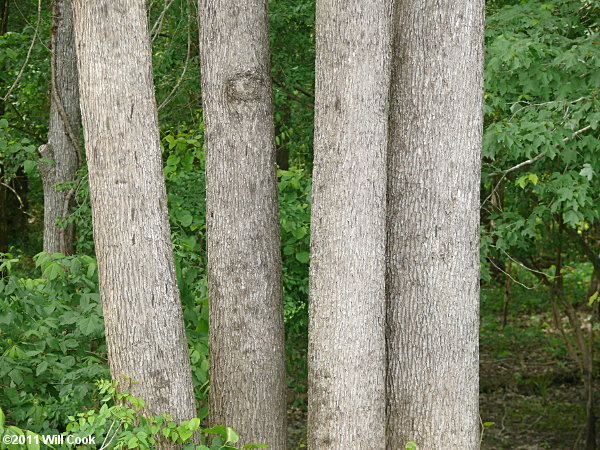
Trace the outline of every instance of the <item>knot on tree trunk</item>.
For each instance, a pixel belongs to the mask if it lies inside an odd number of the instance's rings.
[[[264,78],[259,74],[257,70],[245,70],[247,71],[237,73],[229,78],[226,85],[226,94],[229,101],[236,102],[245,102],[256,101],[262,98],[266,93],[267,88]]]
[[[39,170],[41,178],[44,184],[52,172],[55,165],[53,158],[54,158],[54,151],[51,145],[49,143],[41,145],[38,149],[38,153],[42,159],[47,158],[52,160],[52,163],[44,161],[40,161],[38,165]]]

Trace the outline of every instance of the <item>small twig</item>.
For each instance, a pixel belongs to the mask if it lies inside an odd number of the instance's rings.
[[[166,13],[171,6],[173,4],[174,0],[170,0],[168,4],[166,5],[154,24],[150,32],[151,39],[152,43],[158,35],[162,26],[163,20]]]
[[[542,152],[535,157],[528,160],[522,162],[500,173],[493,173],[489,175],[492,176],[499,175],[502,174],[504,178],[504,176],[525,166],[532,164],[536,162],[547,154],[547,152]]]
[[[509,103],[509,105],[513,105],[517,104],[526,103],[525,105],[513,113],[511,117],[512,118],[517,114],[524,109],[532,107],[540,106],[544,106],[554,104],[563,104],[567,105],[577,103],[588,98],[586,97],[581,97],[575,100],[566,102],[561,100],[557,100],[540,103],[532,104],[520,101]]]
[[[500,173],[493,173],[488,176],[493,176],[502,174],[501,177],[492,190],[492,191],[481,204],[480,208],[492,198],[495,194],[501,183],[508,174],[521,168],[532,164],[536,162],[545,156],[546,156],[547,152],[546,151],[541,153],[535,157],[528,160],[522,162]],[[576,131],[569,137],[563,139],[562,142],[564,143],[574,138],[580,134],[592,128],[590,124],[588,126]]]
[[[509,259],[519,265],[523,268],[531,272],[540,274],[542,275],[546,275],[546,273],[537,270],[529,267],[525,265],[521,262],[515,259],[511,256],[503,249],[497,247],[497,246],[493,245],[490,247],[496,248],[503,252]]]
[[[286,89],[286,87],[281,83],[273,79],[273,84],[279,88],[283,92],[291,99],[311,108],[314,108],[314,103],[308,100],[303,99]],[[307,92],[302,90],[298,87],[294,87],[295,90],[297,90],[310,98],[310,96]]]
[[[591,125],[589,125],[587,126],[574,132],[571,137],[564,138],[562,142],[566,142],[574,138],[580,134],[591,129]]]
[[[15,126],[12,123],[10,127],[19,130],[28,134],[34,137],[40,141],[40,142],[44,142],[44,139],[34,131],[29,129],[24,128]],[[14,111],[20,119],[25,125],[26,121],[24,117],[16,107],[13,103],[8,103],[8,104]]]
[[[37,17],[37,21],[32,40],[27,53],[26,58],[21,68],[19,73],[11,86],[4,97],[0,98],[1,101],[6,101],[9,97],[12,92],[17,85],[21,78],[29,61],[39,30],[41,22],[41,17],[42,1],[38,0]]]
[[[108,437],[110,430],[112,427],[115,421],[113,421],[109,430],[109,432],[107,432],[107,435],[104,440],[99,450],[102,450],[109,447],[112,442],[116,436],[122,424],[120,423],[116,429],[115,430],[109,442],[104,445],[107,437]]]
[[[15,195],[19,202],[19,208],[23,213],[31,218],[36,218],[25,210],[25,206],[21,198],[15,189],[9,185],[3,182],[0,182],[0,186],[2,186],[6,188],[12,192]]]
[[[533,290],[534,289],[538,286],[534,286],[530,287],[522,283],[514,278],[508,273],[502,269],[497,265],[493,262],[492,258],[488,258],[488,260],[493,266],[504,274],[509,278],[516,283],[529,290]]]
[[[191,35],[189,19],[188,18],[187,31],[187,51],[186,58],[183,70],[179,78],[171,91],[158,107],[159,112],[172,98],[182,82],[186,73],[191,55]],[[189,13],[190,9],[189,0],[187,0],[187,10]]]

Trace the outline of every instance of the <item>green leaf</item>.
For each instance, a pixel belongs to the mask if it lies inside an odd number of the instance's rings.
[[[47,361],[44,360],[37,366],[36,371],[36,376],[38,376],[45,372],[47,369],[49,365]]]
[[[38,164],[34,161],[30,160],[26,160],[25,162],[24,160],[23,166],[24,172],[27,174],[29,174],[33,172],[37,165]]]
[[[187,211],[179,211],[176,215],[179,222],[182,226],[186,227],[190,226],[193,221],[193,216]]]
[[[192,418],[187,425],[189,430],[191,430],[193,431],[198,429],[200,425],[200,419],[198,418]]]
[[[52,159],[48,157],[43,157],[39,159],[39,163],[44,163],[52,166],[56,166],[56,162]]]
[[[246,444],[241,448],[245,449],[264,448],[269,448],[269,445],[263,444]]]
[[[87,277],[88,279],[92,279],[96,270],[97,266],[95,262],[91,262],[88,267],[87,273]]]
[[[302,251],[300,252],[296,252],[296,259],[300,262],[305,264],[309,262],[310,261],[310,257],[308,252]]]
[[[599,291],[596,291],[588,300],[588,305],[591,306],[597,299],[599,295]]]
[[[583,169],[578,174],[586,178],[591,181],[594,175],[594,171],[590,164],[586,162],[583,166]]]
[[[21,371],[20,371],[16,369],[12,369],[8,374],[8,375],[16,385],[21,385],[23,381],[23,377]]]
[[[237,433],[234,429],[230,427],[226,427],[226,435],[223,437],[225,438],[227,442],[235,443],[239,441],[239,436]]]
[[[183,441],[187,440],[193,433],[194,432],[190,430],[186,427],[188,426],[181,426],[177,428],[177,431],[179,435]]]
[[[306,230],[303,226],[302,228],[298,228],[293,231],[293,233],[292,233],[295,238],[300,240],[301,239],[307,234]]]
[[[215,434],[219,435],[224,438],[226,434],[226,427],[222,425],[218,425],[210,428],[204,429],[201,430],[202,433],[209,434]]]
[[[52,262],[51,262],[46,268],[43,272],[42,276],[50,281],[51,281],[55,279],[64,274],[64,272],[62,268],[58,263]]]
[[[533,185],[536,185],[538,181],[538,176],[534,173],[529,173],[528,176],[529,176],[529,180],[531,181]]]
[[[494,422],[484,422],[483,425],[485,427],[489,427],[494,425],[496,423]]]
[[[581,212],[570,209],[564,215],[564,219],[565,223],[571,226],[575,226],[579,224],[584,218]]]
[[[102,330],[102,323],[100,319],[94,315],[89,316],[91,317],[87,317],[81,320],[77,323],[77,327],[84,335],[89,336],[93,334]]]

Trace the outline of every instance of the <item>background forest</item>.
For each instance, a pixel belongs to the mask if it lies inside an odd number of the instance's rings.
[[[600,3],[596,0],[486,1],[484,134],[481,188],[481,248],[480,409],[483,429],[482,448],[583,449],[586,436],[599,414],[597,393],[598,325],[600,278],[600,151],[598,126],[600,119]],[[59,219],[63,227],[75,225],[74,255],[43,254],[44,198],[40,169],[45,163],[37,149],[47,141],[50,108],[51,60],[49,47],[53,21],[49,1],[0,0],[0,148],[0,408],[0,423],[47,435],[77,429],[77,414],[99,405],[110,388],[96,381],[110,378],[99,295],[86,164],[80,168],[74,181],[58,188],[72,193],[75,203],[73,213]],[[148,7],[163,160],[173,245],[200,419],[207,415],[208,365],[208,303],[206,271],[204,155],[197,3],[190,0],[151,0]],[[309,248],[315,69],[314,1],[271,0],[269,18],[283,270],[289,448],[304,448],[306,418]]]

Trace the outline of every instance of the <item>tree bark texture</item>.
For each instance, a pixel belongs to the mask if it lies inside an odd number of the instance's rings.
[[[383,0],[318,0],[316,12],[316,78],[314,156],[311,229],[311,250],[309,316],[309,385],[308,448],[313,449],[385,449],[385,276],[386,157],[388,137],[388,98],[390,75],[390,46],[391,2]]]
[[[80,116],[77,61],[73,31],[73,24],[71,0],[54,0],[53,7],[51,78],[51,104],[48,143],[40,147],[40,156],[52,159],[54,163],[41,163],[40,172],[44,193],[44,251],[51,253],[58,252],[69,255],[74,252],[75,229],[72,223],[67,226],[57,226],[57,220],[68,215],[71,211],[74,193],[73,187],[57,189],[57,184],[70,182],[74,180],[81,163],[79,154]]]
[[[190,364],[172,252],[161,157],[145,4],[145,0],[75,0],[73,4],[80,85],[81,110],[87,156],[94,234],[109,360],[112,376],[134,395],[145,400],[147,414],[169,413],[176,421],[188,420],[196,416]],[[140,383],[134,385],[122,379],[123,374]]]
[[[484,0],[469,0],[461,2],[423,0],[403,0],[395,3],[389,150],[387,239],[388,449],[403,449],[406,442],[415,440],[421,449],[479,449],[478,380],[479,224],[479,192],[483,94],[483,38]]]
[[[277,450],[286,449],[286,425],[283,309],[272,95],[270,71],[267,1],[200,0],[199,4],[201,15],[200,32],[203,106],[206,147],[206,188],[208,283],[210,304],[210,420],[212,424],[225,424],[238,430],[242,443],[261,443]]]

